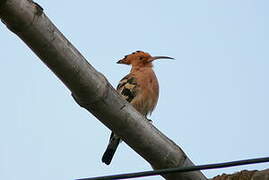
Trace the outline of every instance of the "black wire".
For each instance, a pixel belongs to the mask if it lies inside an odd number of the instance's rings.
[[[113,180],[120,179],[135,178],[149,176],[158,175],[162,175],[170,173],[182,172],[186,172],[193,171],[210,169],[219,168],[224,168],[234,166],[246,165],[251,164],[260,163],[269,162],[269,157],[265,157],[263,158],[259,158],[243,160],[227,162],[223,163],[219,163],[202,165],[186,167],[169,168],[165,169],[156,170],[148,171],[133,173],[120,174],[116,175],[102,176],[98,177],[86,178],[76,179],[79,180]]]

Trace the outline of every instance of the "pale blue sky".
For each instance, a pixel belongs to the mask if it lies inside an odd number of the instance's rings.
[[[269,87],[268,82],[269,70],[269,12],[269,0],[236,0],[174,1],[148,0],[126,1],[122,0],[110,1],[98,0],[100,1],[36,1],[43,7],[46,14],[97,70],[104,74],[115,87],[119,80],[129,71],[129,67],[116,64],[116,61],[132,51],[143,50],[154,55],[166,55],[176,58],[176,61],[160,61],[155,63],[155,70],[158,77],[161,89],[159,103],[151,118],[156,126],[183,149],[195,164],[215,163],[226,161],[269,156],[268,132],[269,122]],[[152,169],[145,161],[125,144],[121,144],[110,166],[103,165],[100,159],[107,144],[110,131],[94,117],[75,103],[68,90],[60,81],[17,36],[12,33],[1,23],[0,28],[0,45],[2,50],[0,54],[0,79],[1,83],[0,104],[0,179],[11,180],[23,179],[32,180],[71,180],[76,178],[148,170]],[[204,171],[205,175],[210,177],[223,173],[230,173],[245,169],[262,169],[269,168],[269,163],[234,168]],[[161,180],[161,177],[140,178]]]

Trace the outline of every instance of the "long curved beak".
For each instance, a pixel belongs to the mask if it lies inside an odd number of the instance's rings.
[[[149,62],[151,62],[157,59],[176,59],[171,57],[165,56],[155,56],[151,57],[148,61]]]

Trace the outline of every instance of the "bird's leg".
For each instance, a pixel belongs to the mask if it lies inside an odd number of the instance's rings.
[[[147,116],[144,117],[147,119],[149,123],[153,123],[153,121],[152,120],[147,118]]]

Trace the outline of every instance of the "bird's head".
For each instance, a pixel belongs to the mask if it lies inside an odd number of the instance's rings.
[[[135,66],[142,66],[140,67],[147,66],[152,67],[152,62],[157,59],[175,59],[167,56],[152,56],[148,53],[141,51],[136,51],[131,54],[127,55],[122,59],[117,62],[119,64],[123,64]]]

